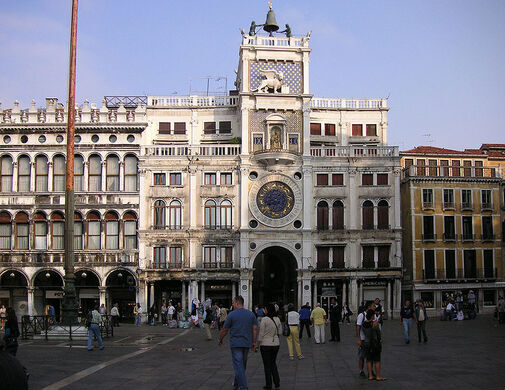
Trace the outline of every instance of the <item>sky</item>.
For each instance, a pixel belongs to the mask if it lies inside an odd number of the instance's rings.
[[[429,145],[456,149],[475,148],[484,143],[505,143],[505,1],[501,0],[330,0],[272,0],[279,26],[290,25],[293,35],[302,36],[311,30],[310,91],[317,97],[342,98],[389,98],[389,143],[405,150],[418,145]],[[233,89],[241,39],[240,29],[248,30],[252,19],[258,24],[264,23],[268,9],[267,0],[185,0],[80,0],[79,5],[76,102],[81,103],[86,99],[100,106],[104,95],[186,95],[200,83],[199,76],[226,77],[228,89]],[[65,102],[67,96],[69,37],[71,0],[0,0],[0,101],[3,108],[11,108],[16,99],[26,109],[34,98],[38,106],[45,106],[45,97],[56,97]]]

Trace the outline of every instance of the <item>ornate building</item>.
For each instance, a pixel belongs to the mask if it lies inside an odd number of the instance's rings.
[[[120,97],[106,100],[99,110],[85,103],[78,114],[76,157],[76,195],[76,257],[80,300],[99,298],[102,303],[122,302],[123,308],[138,301],[144,307],[170,300],[189,306],[193,299],[212,299],[228,305],[235,293],[244,296],[247,307],[272,301],[283,303],[327,302],[332,296],[356,309],[361,300],[381,297],[390,316],[400,308],[402,265],[400,204],[400,159],[397,147],[387,145],[388,108],[386,99],[313,98],[309,88],[310,35],[303,37],[258,36],[254,25],[248,34],[242,33],[235,90],[228,96],[149,97],[143,98]],[[61,184],[65,113],[62,107],[49,99],[45,109],[3,109],[0,116],[1,145],[0,242],[2,246],[0,298],[9,303],[24,302],[29,313],[40,313],[44,304],[58,298],[62,287],[61,234],[63,191]]]
[[[504,201],[503,192],[502,167],[505,160],[504,145],[484,145],[479,149],[468,149],[460,151],[427,146],[421,146],[401,153],[403,170],[402,189],[402,224],[404,228],[403,240],[405,273],[403,287],[405,296],[412,299],[423,298],[428,308],[441,309],[450,297],[454,297],[460,292],[465,295],[472,290],[477,297],[477,303],[480,311],[492,311],[505,286],[503,270],[503,214]]]

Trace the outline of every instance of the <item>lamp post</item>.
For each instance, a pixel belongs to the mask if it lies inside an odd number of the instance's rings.
[[[64,279],[65,283],[63,303],[63,325],[69,325],[77,324],[77,318],[78,304],[75,286],[74,261],[74,247],[73,243],[74,233],[74,148],[75,122],[75,92],[76,70],[76,51],[77,29],[78,0],[72,0],[72,7],[69,64],[68,105],[67,132],[66,167],[65,215],[65,229],[64,233],[65,251],[64,267],[65,273]]]

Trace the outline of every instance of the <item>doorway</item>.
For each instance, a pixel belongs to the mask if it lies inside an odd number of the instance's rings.
[[[263,250],[256,258],[254,262],[254,268],[252,288],[253,302],[253,306],[258,305],[264,305],[268,303],[275,302],[281,307],[286,304],[292,303],[297,307],[297,263],[295,258],[289,250],[281,247],[271,247]]]

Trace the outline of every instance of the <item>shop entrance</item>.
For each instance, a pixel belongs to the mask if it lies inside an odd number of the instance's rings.
[[[295,258],[289,250],[281,247],[271,247],[263,250],[256,258],[254,262],[254,268],[252,288],[253,302],[253,306],[258,305],[264,305],[268,303],[275,302],[281,307],[286,304],[292,303],[297,307],[297,263]]]

